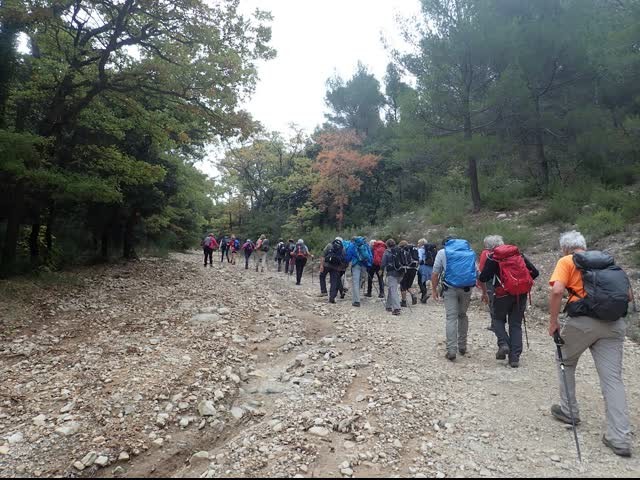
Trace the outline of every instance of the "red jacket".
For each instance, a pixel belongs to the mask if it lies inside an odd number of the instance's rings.
[[[385,242],[381,241],[375,241],[372,249],[373,251],[373,264],[377,266],[381,266],[382,262],[382,258],[387,248]]]

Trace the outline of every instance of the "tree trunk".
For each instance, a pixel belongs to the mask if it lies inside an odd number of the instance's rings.
[[[103,228],[101,236],[100,246],[101,248],[101,256],[102,260],[106,262],[109,256],[109,244],[110,230],[110,226],[108,226]]]
[[[468,169],[467,173],[469,178],[471,190],[471,196],[473,207],[473,212],[476,213],[480,211],[481,207],[481,200],[478,177],[477,166],[477,161],[475,156],[472,152],[468,152]],[[472,130],[470,112],[468,111],[465,117],[464,132],[464,136],[467,144],[467,148],[470,148],[470,144],[472,139]]]
[[[41,226],[39,222],[33,224],[29,240],[30,255],[31,263],[34,267],[38,263],[39,257],[39,235]]]
[[[53,224],[55,216],[55,209],[53,203],[49,209],[45,233],[46,255],[46,259],[48,262],[51,258],[53,251]]]
[[[550,178],[548,161],[546,158],[541,114],[540,109],[540,97],[535,97],[535,112],[536,116],[535,121],[535,146],[536,158],[539,169],[540,180],[539,182],[541,193],[545,194],[549,191]]]
[[[24,187],[19,184],[14,188],[14,202],[13,206],[10,210],[8,215],[4,243],[0,260],[0,270],[6,273],[11,273],[14,268],[16,259],[17,247],[24,203]]]
[[[135,237],[134,230],[137,223],[137,212],[133,211],[130,215],[127,220],[125,225],[123,241],[123,258],[129,260],[133,260],[138,259],[135,250]]]

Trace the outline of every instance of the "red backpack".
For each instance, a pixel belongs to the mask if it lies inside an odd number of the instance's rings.
[[[384,242],[380,241],[376,241],[374,244],[373,249],[373,264],[377,266],[381,266],[382,262],[382,258],[386,250],[386,245]]]
[[[499,269],[499,276],[501,285],[496,287],[496,296],[512,295],[517,296],[529,293],[533,286],[533,279],[518,248],[512,245],[502,245],[494,249],[491,258],[498,263]]]

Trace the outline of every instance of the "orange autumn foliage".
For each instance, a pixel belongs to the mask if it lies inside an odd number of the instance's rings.
[[[381,158],[372,154],[363,154],[357,150],[362,144],[362,138],[353,130],[342,130],[323,134],[316,140],[322,148],[313,167],[318,173],[318,180],[312,188],[312,199],[321,211],[335,210],[338,229],[342,229],[344,219],[345,209],[353,195],[359,192],[363,182],[362,177],[370,176]]]

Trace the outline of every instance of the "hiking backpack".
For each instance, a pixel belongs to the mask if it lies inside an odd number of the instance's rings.
[[[255,245],[251,242],[247,242],[244,246],[245,253],[252,254],[255,248]]]
[[[364,237],[356,237],[354,244],[355,249],[357,258],[359,263],[368,267],[373,264],[373,260],[371,251]]]
[[[444,282],[448,286],[456,288],[470,288],[476,285],[477,271],[475,261],[475,253],[468,242],[462,239],[451,239],[445,243],[446,266]]]
[[[381,241],[375,241],[373,248],[373,265],[381,266],[383,257],[386,250],[386,244]]]
[[[205,237],[205,239],[203,241],[203,247],[210,248],[212,248],[212,237]]]
[[[295,252],[295,257],[298,258],[302,258],[306,256],[306,249],[305,245],[296,245]]]
[[[223,248],[227,248],[229,245],[229,240],[227,237],[223,237],[220,242],[219,247],[225,249]]]
[[[287,254],[288,250],[288,246],[284,242],[280,242],[277,247],[277,250],[278,256],[283,257],[285,257]]]
[[[499,270],[499,281],[500,285],[496,287],[496,296],[510,295],[517,296],[529,293],[533,286],[533,279],[519,250],[516,246],[510,245],[502,245],[495,248],[490,258],[498,264]]]
[[[325,258],[325,262],[331,265],[336,266],[343,264],[345,261],[343,242],[339,240],[334,240],[328,253]]]
[[[432,267],[434,266],[435,260],[437,253],[437,245],[428,243],[424,245],[425,256],[424,265]]]
[[[406,268],[406,257],[404,249],[400,247],[396,246],[389,250],[391,257],[390,261],[387,266],[387,271],[393,271],[403,273]]]
[[[419,265],[419,253],[417,247],[413,245],[408,245],[403,248],[404,252],[404,261],[406,269],[410,269],[417,270]]]
[[[581,271],[586,297],[582,298],[575,292],[570,290],[571,297],[575,296],[581,299],[575,302],[568,303],[565,309],[569,316],[587,316],[609,322],[613,322],[627,315],[629,298],[630,282],[624,271],[616,265],[613,256],[597,250],[573,254],[574,265]]]
[[[269,246],[269,241],[268,239],[264,239],[261,244],[261,248],[260,248],[262,252],[268,252],[270,247]]]

